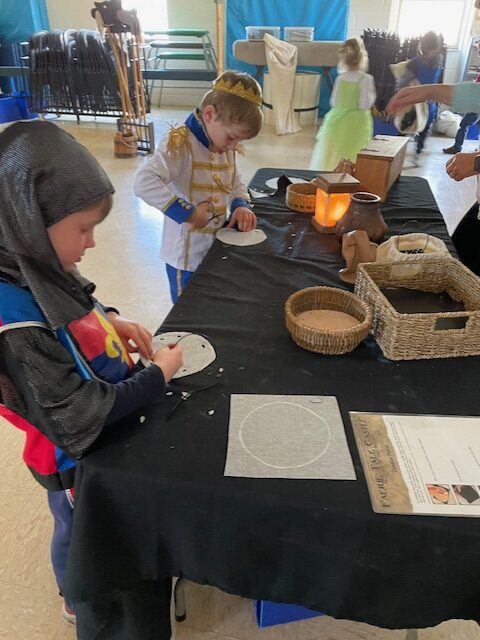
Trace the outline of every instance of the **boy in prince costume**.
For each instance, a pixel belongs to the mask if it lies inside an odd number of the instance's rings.
[[[139,324],[122,318],[114,308],[105,307],[92,297],[95,286],[80,276],[75,266],[87,249],[94,247],[94,228],[109,214],[114,188],[94,157],[71,136],[52,123],[36,121],[11,125],[0,134],[0,416],[25,432],[24,460],[37,480],[48,492],[48,502],[54,518],[54,530],[51,549],[53,566],[59,589],[62,594],[72,524],[73,488],[76,461],[84,455],[106,427],[148,403],[163,397],[166,384],[181,365],[181,346],[151,353],[151,334]],[[153,360],[154,366],[135,371],[128,351],[138,351]],[[81,631],[82,621],[78,618],[78,638],[91,640],[94,636]],[[76,619],[67,603],[63,615],[72,622]]]
[[[257,136],[263,120],[261,90],[257,82],[249,74],[226,71],[214,81],[212,89],[205,94],[199,108],[187,118],[184,124],[171,129],[160,143],[153,158],[138,172],[134,187],[136,195],[165,214],[161,255],[166,264],[172,299],[175,303],[186,284],[214,241],[215,235],[227,220],[228,210],[232,213],[227,227],[237,226],[239,231],[250,231],[256,227],[256,218],[252,211],[248,191],[238,175],[236,164],[237,143]]]

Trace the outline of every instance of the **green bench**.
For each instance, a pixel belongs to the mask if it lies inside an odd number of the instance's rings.
[[[194,81],[198,77],[199,81],[203,81],[204,74],[193,73],[202,70],[189,66],[167,68],[168,61],[204,62],[208,77],[215,77],[217,68],[217,57],[208,30],[200,29],[166,29],[167,30],[144,31],[145,41],[150,47],[150,54],[146,60],[145,70],[154,72],[151,78],[148,87],[151,96],[156,82],[160,82],[160,90],[158,104],[161,105],[165,79],[183,81],[188,74]]]

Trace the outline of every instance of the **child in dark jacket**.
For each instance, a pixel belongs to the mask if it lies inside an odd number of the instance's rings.
[[[406,67],[406,71],[399,84],[398,89],[408,86],[414,82],[421,84],[436,84],[440,82],[443,68],[443,62],[442,55],[443,43],[440,37],[431,30],[421,37],[419,52],[415,57],[408,61]],[[415,138],[417,155],[422,152],[426,139],[432,123],[436,117],[437,113],[437,104],[431,100],[428,104],[428,118],[426,126],[423,130],[416,134]]]
[[[121,317],[115,309],[104,306],[93,297],[94,285],[81,277],[76,267],[87,249],[94,247],[94,229],[110,212],[114,188],[94,157],[71,136],[54,124],[37,121],[13,124],[0,134],[0,415],[26,433],[24,460],[37,480],[47,489],[50,508],[55,519],[51,551],[53,567],[61,594],[72,522],[73,485],[76,460],[85,454],[105,427],[163,395],[166,384],[182,364],[181,345],[152,353],[151,334],[139,324]],[[136,371],[129,354],[135,350],[153,360],[154,366]],[[67,602],[63,613],[68,620],[75,621]]]

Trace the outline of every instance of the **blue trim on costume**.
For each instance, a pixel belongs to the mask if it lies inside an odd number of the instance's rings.
[[[185,124],[190,130],[197,139],[208,149],[210,146],[210,142],[207,135],[203,125],[198,114],[196,113],[192,113],[186,118]]]
[[[45,318],[41,310],[28,289],[19,287],[10,283],[4,281],[0,281],[0,299],[2,303],[0,310],[0,324],[8,324],[27,321],[46,323]]]
[[[180,270],[166,263],[166,269],[170,287],[171,298],[173,303],[176,303],[180,295],[185,288],[190,278],[193,274],[193,272],[184,270]],[[179,273],[180,275],[180,281],[181,291],[178,290],[178,285]]]
[[[167,216],[172,219],[179,224],[185,222],[192,214],[194,210],[194,206],[185,200],[181,198],[176,198],[171,205],[166,208],[163,212]]]
[[[76,461],[71,459],[57,446],[55,446],[55,459],[58,471],[61,472],[76,467]]]
[[[252,210],[252,206],[250,202],[245,199],[241,198],[235,198],[232,202],[230,206],[230,209],[232,213],[234,212],[236,208],[240,207],[244,207],[250,209],[248,210]]]

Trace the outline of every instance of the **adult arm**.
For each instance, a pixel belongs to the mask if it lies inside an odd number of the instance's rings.
[[[453,110],[458,113],[463,113],[472,112],[476,113],[480,112],[480,84],[476,82],[475,83],[469,82],[465,82],[459,84],[453,85],[451,105]]]
[[[402,88],[396,93],[395,93],[387,105],[386,109],[390,116],[394,116],[404,109],[404,108],[416,103],[426,102],[430,100],[452,105],[454,90],[458,85],[430,84]],[[473,83],[467,83],[473,86],[480,86]],[[471,111],[474,109],[466,109]]]

